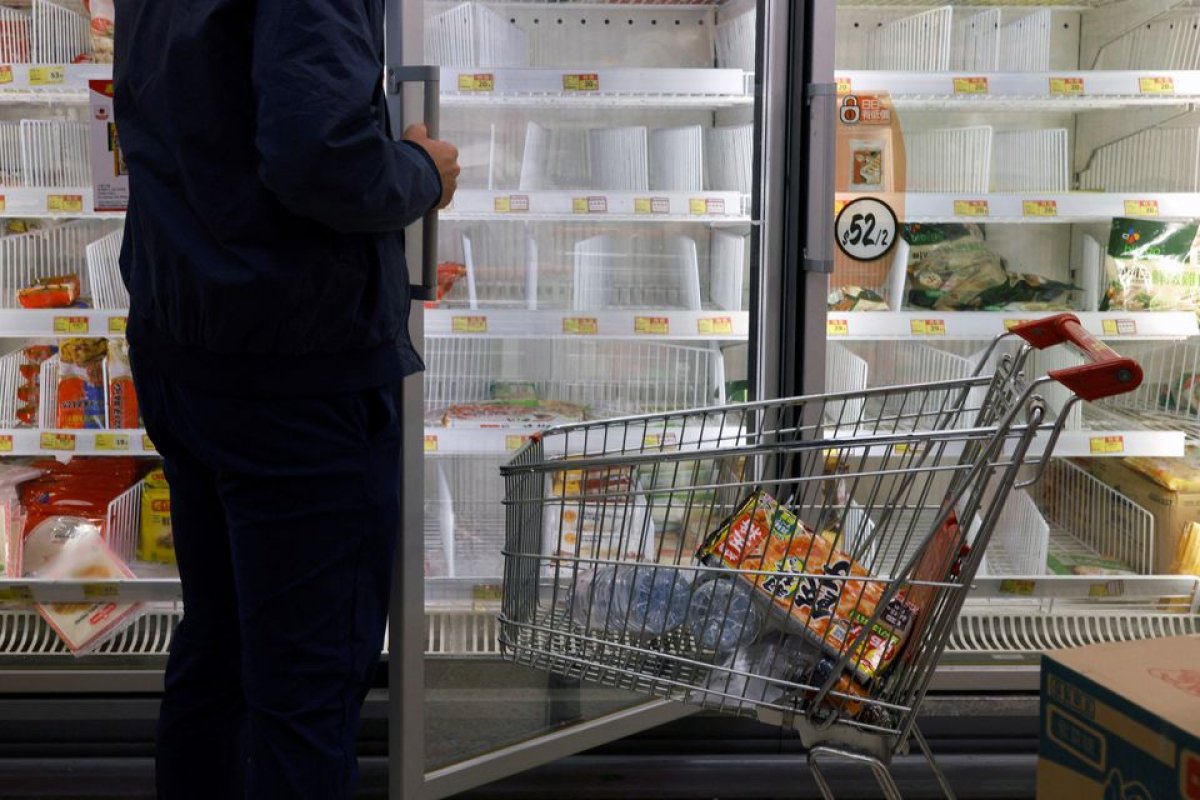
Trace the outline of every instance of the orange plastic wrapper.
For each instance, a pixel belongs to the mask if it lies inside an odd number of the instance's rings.
[[[19,290],[18,295],[18,303],[25,308],[63,308],[70,307],[79,298],[81,289],[79,277],[72,274],[41,279],[33,286]]]
[[[108,344],[105,339],[65,339],[61,345],[57,398],[56,426],[65,429],[96,429],[105,427],[106,421],[105,405],[106,401],[105,367]]]
[[[50,344],[36,344],[27,346],[23,349],[23,353],[26,359],[32,364],[39,365],[43,363],[58,352],[58,348]]]
[[[123,339],[110,339],[107,352],[108,372],[108,427],[114,429],[131,429],[140,427],[140,410],[130,367],[127,342]]]
[[[463,264],[452,262],[443,262],[438,264],[437,271],[437,301],[441,301],[445,295],[449,293],[457,281],[466,276],[466,268]]]
[[[44,471],[43,475],[20,486],[19,497],[26,514],[25,532],[33,530],[42,520],[52,516],[73,516],[87,518],[103,526],[109,502],[136,483],[149,467],[130,457],[87,458],[82,456],[64,464],[54,459],[39,460],[30,465]]]

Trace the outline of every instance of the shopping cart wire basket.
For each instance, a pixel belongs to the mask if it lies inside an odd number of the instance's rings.
[[[538,669],[795,728],[808,748],[810,766],[824,797],[832,797],[818,762],[831,754],[868,762],[888,797],[900,797],[887,766],[914,740],[926,756],[946,796],[954,797],[915,724],[917,711],[1010,490],[1037,481],[1070,409],[1049,410],[1037,389],[1054,380],[1072,391],[1068,405],[1134,390],[1142,380],[1141,368],[1089,335],[1071,314],[1020,324],[995,340],[977,375],[963,379],[648,415],[555,427],[535,436],[501,469],[505,482],[506,533],[500,643],[506,658]],[[1022,371],[1030,349],[1068,344],[1086,355],[1088,363],[1027,380]]]

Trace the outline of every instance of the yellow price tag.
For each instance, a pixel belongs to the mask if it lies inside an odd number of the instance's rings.
[[[11,84],[14,80],[13,70],[11,65],[0,65],[0,84]]]
[[[1142,95],[1171,95],[1175,93],[1175,90],[1173,78],[1168,76],[1151,76],[1139,78],[1139,90]]]
[[[726,212],[724,200],[720,198],[693,198],[689,200],[689,212],[693,215],[724,215]]]
[[[849,95],[852,91],[852,82],[850,77],[835,77],[836,89],[837,95]]]
[[[60,451],[74,451],[76,447],[76,436],[71,434],[52,432],[43,432],[40,436],[40,445],[43,450]]]
[[[578,214],[603,213],[607,213],[607,198],[604,196],[590,196],[588,197],[577,197],[572,199],[572,212]]]
[[[157,452],[157,450],[149,435],[143,434],[141,439],[142,451],[147,452]]]
[[[1124,582],[1120,580],[1089,584],[1089,597],[1103,598],[1120,597],[1124,595]]]
[[[1091,437],[1089,441],[1089,450],[1092,455],[1104,455],[1119,454],[1124,452],[1124,445],[1123,436],[1117,435],[1109,436]]]
[[[1021,324],[1027,320],[1021,319],[1005,319],[1003,322],[1004,329],[1007,331],[1011,331],[1015,327],[1020,324]]]
[[[57,334],[87,334],[90,329],[90,322],[88,317],[83,316],[58,316],[53,319],[53,331]]]
[[[600,90],[600,83],[598,74],[594,73],[583,73],[581,74],[564,74],[562,83],[564,92],[594,92]]]
[[[14,440],[12,435],[6,435],[0,435],[0,452],[12,452],[14,448]]]
[[[458,79],[458,90],[464,92],[490,92],[494,90],[495,85],[494,74],[490,73],[480,73],[476,74],[459,74]]]
[[[0,587],[0,601],[9,602],[32,602],[34,598],[33,592],[31,587],[24,585],[13,585],[15,586]]]
[[[701,318],[697,320],[698,333],[701,335],[728,335],[733,333],[733,323],[731,318],[726,316],[721,317]]]
[[[529,211],[529,197],[526,195],[510,195],[494,198],[494,211],[497,213],[521,213]]]
[[[1084,78],[1080,77],[1051,77],[1049,80],[1049,90],[1051,95],[1064,96],[1080,96],[1085,94]]]
[[[64,213],[75,214],[82,213],[83,209],[83,199],[81,195],[54,194],[47,197],[47,209],[49,213]]]
[[[456,316],[452,318],[451,328],[454,333],[477,334],[486,333],[488,330],[488,321],[486,316],[476,315],[469,316]]]
[[[1124,200],[1125,215],[1132,217],[1159,217],[1159,206],[1157,200],[1147,199],[1137,199],[1133,200]]]
[[[1036,581],[1028,580],[1006,579],[1001,581],[1000,586],[1000,591],[1004,593],[1025,596],[1029,596],[1033,595],[1036,585]]]
[[[959,77],[953,78],[953,92],[957,95],[980,95],[989,93],[988,78],[984,76],[977,76],[975,77]]]
[[[563,319],[563,333],[569,335],[598,335],[598,319],[594,317],[568,317]]]
[[[428,434],[424,436],[424,452],[438,452],[438,436],[436,435]]]
[[[130,448],[130,439],[127,434],[109,433],[97,433],[95,437],[95,449],[98,451],[128,451]]]
[[[29,82],[31,86],[57,85],[65,82],[65,67],[57,65],[53,66],[31,66],[29,70]]]
[[[119,595],[118,587],[110,583],[89,583],[82,586],[84,597],[89,600],[105,600],[115,598]]]
[[[669,335],[669,318],[665,317],[639,316],[634,319],[634,332],[638,334],[653,335]]]
[[[1055,200],[1025,200],[1023,203],[1023,216],[1027,217],[1044,218],[1057,216],[1057,204]]]
[[[528,436],[522,435],[506,435],[505,442],[506,450],[513,451],[520,449],[528,439]]]
[[[953,203],[954,216],[977,217],[985,217],[990,215],[988,200],[954,200]]]
[[[496,197],[494,200],[494,211],[497,213],[509,213],[511,209],[510,206],[510,197]]]
[[[944,336],[946,332],[945,321],[941,319],[918,319],[910,321],[910,328],[913,335],[922,336]]]
[[[1105,319],[1101,321],[1102,334],[1106,336],[1132,336],[1137,334],[1137,328],[1136,321],[1132,319]]]
[[[652,202],[650,198],[634,198],[634,213],[640,215],[647,215],[653,213]]]
[[[848,336],[849,332],[849,328],[848,319],[842,318],[831,318],[827,320],[827,336]]]
[[[127,329],[127,317],[121,316],[117,317],[109,317],[107,325],[109,334],[124,335]]]

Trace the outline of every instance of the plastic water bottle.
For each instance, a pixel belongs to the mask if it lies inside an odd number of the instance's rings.
[[[674,568],[645,565],[623,565],[617,569],[616,581],[620,588],[614,594],[616,602],[615,609],[617,617],[624,621],[629,634],[656,637],[673,631],[681,626],[687,616],[691,595],[691,585],[683,573]]]
[[[580,570],[576,577],[572,594],[571,609],[572,621],[585,628],[602,630],[615,628],[622,624],[623,615],[618,615],[614,607],[614,588],[625,588],[615,587],[616,567],[609,564]]]
[[[763,614],[753,601],[752,589],[736,578],[730,577],[720,577],[703,583],[693,592],[688,614],[689,629],[701,649],[716,651],[718,655],[731,653],[739,647],[749,644],[759,636],[763,625]]]

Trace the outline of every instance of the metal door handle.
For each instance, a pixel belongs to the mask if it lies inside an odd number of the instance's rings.
[[[440,101],[440,68],[436,66],[403,66],[392,68],[389,72],[389,91],[397,94],[401,83],[418,82],[424,84],[424,124],[430,138],[437,138],[439,127]],[[433,301],[437,299],[437,273],[438,211],[434,209],[422,219],[422,284],[414,287],[414,299]]]

